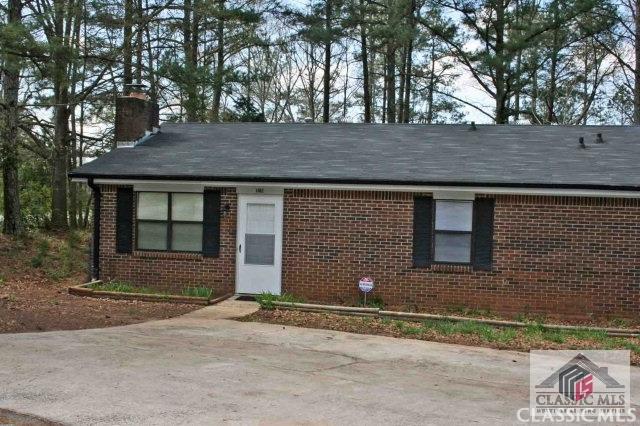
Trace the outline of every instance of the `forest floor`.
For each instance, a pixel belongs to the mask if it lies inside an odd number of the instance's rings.
[[[17,240],[0,235],[0,333],[9,333],[98,328],[138,323],[150,320],[171,318],[201,308],[201,306],[194,305],[85,298],[71,295],[66,291],[69,286],[84,283],[87,279],[88,245],[86,236],[78,233],[60,234],[45,234],[39,233]]]

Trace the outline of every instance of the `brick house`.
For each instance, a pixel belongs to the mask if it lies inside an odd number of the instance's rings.
[[[352,303],[358,298],[357,280],[365,274],[375,280],[374,294],[389,306],[418,310],[433,307],[472,307],[508,313],[542,313],[572,316],[638,316],[640,303],[640,133],[638,127],[592,126],[521,126],[313,124],[166,124],[159,130],[157,110],[142,96],[135,94],[117,99],[116,149],[70,173],[73,180],[86,182],[93,189],[95,214],[92,268],[94,278],[123,280],[165,290],[197,285],[213,288],[217,293],[291,293],[313,302]]]

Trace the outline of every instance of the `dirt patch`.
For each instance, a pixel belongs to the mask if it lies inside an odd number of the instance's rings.
[[[76,244],[69,244],[66,235],[40,235],[17,241],[12,240],[4,236],[0,236],[0,333],[7,333],[97,328],[131,324],[177,316],[201,308],[196,305],[179,305],[167,303],[111,300],[79,297],[68,294],[67,287],[85,282],[87,276],[85,270],[87,259],[86,242],[82,238]]]
[[[640,366],[640,338],[611,338],[594,333],[578,333],[540,330],[534,326],[530,328],[504,328],[468,323],[457,324],[448,322],[435,321],[415,322],[322,313],[317,313],[288,310],[268,310],[262,309],[238,320],[246,322],[259,322],[357,333],[389,336],[399,338],[407,338],[473,346],[478,346],[526,352],[535,349],[631,349],[631,363]]]

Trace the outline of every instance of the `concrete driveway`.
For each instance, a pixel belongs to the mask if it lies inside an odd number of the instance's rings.
[[[0,335],[0,407],[69,424],[351,424],[516,424],[516,410],[528,405],[528,358],[526,354],[435,343],[264,324],[236,322],[224,318],[253,310],[253,305],[246,302],[229,301],[178,318],[116,328],[25,334]],[[640,389],[640,373],[633,369],[634,389]]]

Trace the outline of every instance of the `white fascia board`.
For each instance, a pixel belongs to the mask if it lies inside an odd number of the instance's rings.
[[[134,191],[149,192],[180,192],[203,193],[205,184],[194,182],[161,182],[147,181],[145,182],[137,182],[133,184]]]
[[[348,184],[265,182],[211,181],[148,180],[113,179],[95,179],[93,183],[105,185],[138,185],[144,183],[153,183],[161,186],[174,185],[178,186],[199,185],[206,187],[264,188],[342,190],[371,191],[409,192],[426,193],[455,193],[459,197],[470,197],[477,194],[537,195],[548,196],[593,197],[620,198],[640,198],[640,191],[574,189],[552,188],[532,188],[498,187],[439,185],[406,185]],[[76,181],[87,181],[83,179],[73,180]]]
[[[433,190],[433,198],[443,200],[475,200],[475,193],[473,192],[457,190],[452,191]]]

